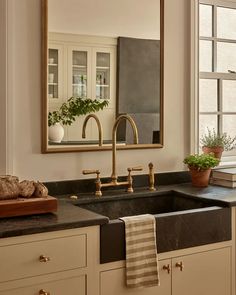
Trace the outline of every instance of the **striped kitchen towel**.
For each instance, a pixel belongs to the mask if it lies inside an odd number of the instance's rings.
[[[127,287],[132,288],[139,288],[155,286],[160,285],[158,262],[156,240],[156,225],[155,216],[148,214],[144,214],[146,215],[142,215],[127,217],[119,218],[124,221],[125,225],[126,251],[126,283]]]

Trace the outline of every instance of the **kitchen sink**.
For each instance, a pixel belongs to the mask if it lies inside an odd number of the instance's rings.
[[[231,210],[227,207],[222,207],[222,203],[213,200],[209,200],[202,198],[173,191],[163,193],[159,192],[147,192],[139,193],[118,195],[111,197],[105,197],[89,200],[80,200],[75,205],[108,217],[110,222],[100,226],[100,263],[105,263],[117,261],[125,259],[125,229],[124,222],[118,218],[120,217],[144,214],[154,214],[156,222],[157,251],[160,253],[208,244],[231,240]]]
[[[111,220],[117,219],[121,217],[128,216],[144,214],[154,214],[152,215],[160,214],[183,211],[187,210],[191,210],[215,206],[214,202],[211,202],[197,198],[194,198],[187,195],[171,192],[169,193],[152,195],[152,196],[128,196],[121,198],[107,199],[98,199],[93,202],[89,201],[83,204],[79,204],[77,205],[83,208],[97,213],[106,216]]]

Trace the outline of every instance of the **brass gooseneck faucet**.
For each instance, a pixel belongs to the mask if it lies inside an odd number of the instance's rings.
[[[133,119],[128,115],[120,115],[116,120],[113,127],[112,136],[112,173],[111,178],[114,183],[116,183],[117,179],[116,166],[116,149],[117,151],[116,145],[117,129],[121,121],[126,119],[130,124],[132,128],[133,132],[134,140],[134,144],[138,144],[138,134],[137,127]]]
[[[138,134],[137,127],[133,119],[128,115],[120,115],[116,120],[113,127],[112,134],[112,168],[111,181],[107,183],[101,183],[100,176],[100,171],[98,170],[85,170],[84,169],[83,174],[87,175],[88,174],[96,174],[97,176],[95,183],[96,183],[96,190],[95,195],[98,196],[102,196],[101,188],[104,187],[121,186],[125,185],[129,188],[127,188],[127,192],[132,193],[133,191],[132,182],[133,182],[131,174],[132,171],[141,171],[143,167],[138,167],[128,168],[128,174],[127,181],[125,181],[119,182],[116,170],[116,161],[117,139],[116,140],[117,133],[117,129],[119,125],[122,120],[127,120],[130,124],[132,128],[133,132],[134,140],[134,144],[138,144]]]
[[[99,118],[94,114],[89,114],[85,119],[83,123],[82,132],[82,138],[86,138],[86,130],[87,124],[90,118],[94,118],[97,124],[99,135],[99,146],[102,146],[103,144],[103,132],[101,124]]]

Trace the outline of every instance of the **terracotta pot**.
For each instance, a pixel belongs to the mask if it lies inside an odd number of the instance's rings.
[[[206,154],[208,154],[213,153],[215,158],[219,159],[220,161],[223,151],[225,150],[221,147],[204,147],[206,146],[202,147],[202,151]]]
[[[198,187],[207,187],[209,183],[209,181],[211,170],[210,168],[205,170],[200,170],[200,171],[195,168],[189,167],[190,172],[192,181],[192,185]]]

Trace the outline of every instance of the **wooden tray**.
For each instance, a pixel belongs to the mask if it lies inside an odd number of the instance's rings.
[[[1,200],[0,203],[0,218],[7,217],[20,216],[36,214],[51,213],[57,211],[57,199],[53,197],[49,196],[48,197],[40,198],[21,198],[10,200]]]

